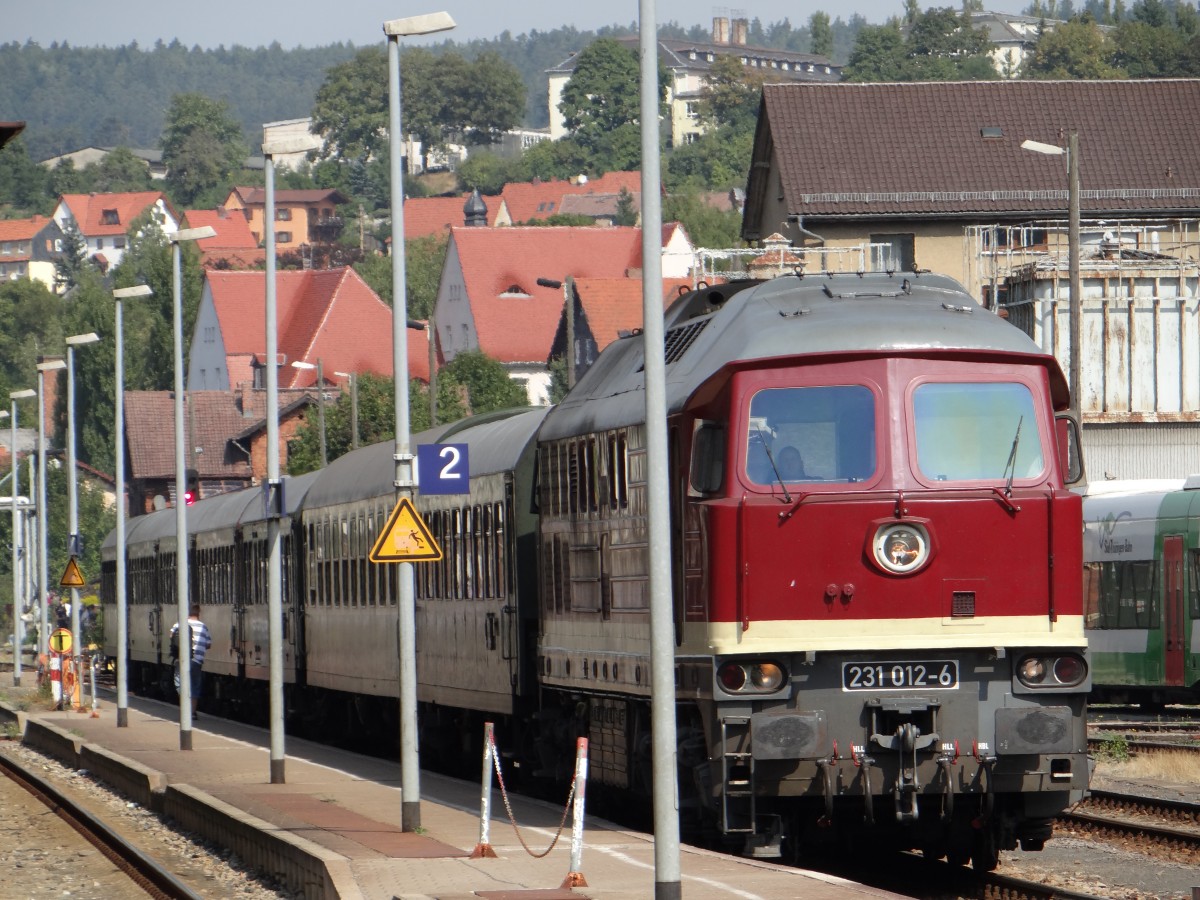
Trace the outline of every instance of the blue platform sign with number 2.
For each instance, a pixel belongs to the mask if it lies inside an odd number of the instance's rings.
[[[419,489],[423,494],[464,494],[469,492],[469,471],[468,444],[434,444],[417,446],[418,483]]]

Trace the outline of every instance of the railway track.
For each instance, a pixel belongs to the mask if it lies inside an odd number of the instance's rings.
[[[201,896],[178,880],[157,862],[143,853],[53,785],[43,779],[16,760],[4,754],[0,754],[0,775],[26,790],[78,833],[143,891],[146,896],[160,900],[201,900]]]
[[[1097,838],[1116,843],[1124,848],[1186,864],[1200,865],[1200,804],[1190,802],[1129,795],[1106,791],[1094,791],[1072,810],[1059,816],[1058,822],[1077,835],[1092,839]]]

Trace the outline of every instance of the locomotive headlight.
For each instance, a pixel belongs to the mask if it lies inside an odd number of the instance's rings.
[[[879,526],[872,541],[873,555],[876,561],[885,571],[897,574],[906,574],[921,568],[930,559],[930,544],[928,534],[923,526],[913,523],[888,523]]]
[[[763,694],[775,692],[785,685],[788,676],[782,666],[772,662],[736,662],[730,661],[722,664],[717,670],[717,679],[722,690],[728,694],[749,693],[758,693]]]
[[[1045,661],[1036,657],[1029,657],[1021,661],[1018,668],[1018,676],[1023,683],[1031,686],[1038,685],[1044,682],[1047,670]]]
[[[751,683],[757,688],[767,691],[777,690],[782,684],[784,679],[782,670],[779,666],[772,663],[754,664],[750,669]]]
[[[1087,676],[1087,666],[1082,657],[1074,654],[1055,655],[1050,654],[1043,656],[1029,656],[1021,660],[1017,667],[1017,676],[1020,682],[1026,686],[1046,689],[1069,688],[1075,687],[1083,683]]]

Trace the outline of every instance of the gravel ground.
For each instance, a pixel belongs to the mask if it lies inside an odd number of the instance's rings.
[[[227,850],[200,841],[94,780],[85,770],[73,770],[12,740],[0,741],[0,752],[14,758],[59,789],[69,793],[73,800],[121,834],[123,838],[157,861],[202,897],[249,900],[297,900],[302,896],[288,891],[251,872]],[[29,802],[0,802],[0,826],[5,836],[0,842],[0,865],[5,874],[0,893],[7,898],[38,898],[61,897],[117,900],[146,895],[117,886],[114,866],[96,851],[78,852],[66,860],[54,854],[54,846],[67,846],[69,841],[52,830],[51,822],[60,823],[41,803],[31,798]]]

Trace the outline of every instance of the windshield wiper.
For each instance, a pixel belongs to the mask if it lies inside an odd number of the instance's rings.
[[[782,477],[762,430],[756,424],[755,428],[762,442],[762,446],[773,471],[776,480],[783,492],[783,503],[792,503],[792,498]]]
[[[1006,497],[1011,497],[1012,485],[1015,474],[1015,466],[1022,424],[1023,424],[1023,416],[1020,416],[1010,451],[1004,470],[1003,475],[1006,476],[1006,480],[1004,492]]]

